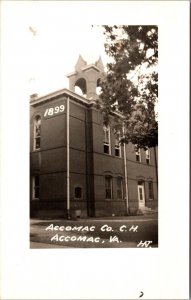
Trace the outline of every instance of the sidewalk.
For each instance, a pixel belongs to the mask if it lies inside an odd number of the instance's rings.
[[[69,222],[77,221],[76,222],[80,221],[85,222],[89,222],[94,221],[92,222],[101,221],[111,221],[115,222],[120,221],[127,221],[125,222],[132,221],[151,221],[158,220],[158,213],[156,212],[157,213],[152,213],[136,216],[117,216],[111,217],[113,216],[105,217],[82,217],[77,219],[73,219],[69,220],[65,218],[33,218],[29,219],[34,223],[51,221],[58,222],[60,221]]]

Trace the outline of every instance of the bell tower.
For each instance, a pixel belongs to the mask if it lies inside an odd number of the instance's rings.
[[[69,89],[73,91],[74,93],[76,87],[80,88],[81,91],[83,96],[87,98],[87,99],[94,100],[98,98],[98,93],[97,93],[100,82],[100,81],[104,76],[104,66],[101,57],[93,64],[88,65],[86,61],[83,59],[81,55],[80,54],[77,62],[75,66],[75,70],[74,72],[67,75],[69,79]]]

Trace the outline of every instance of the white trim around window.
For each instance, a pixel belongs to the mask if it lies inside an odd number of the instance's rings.
[[[34,120],[34,133],[33,148],[35,150],[40,150],[41,142],[41,117],[38,115],[37,115]]]
[[[146,149],[148,150],[145,150],[146,162],[148,164],[150,164],[150,149]]]
[[[137,162],[141,162],[141,149],[140,148],[135,152],[136,154],[136,160]]]
[[[110,131],[110,127],[109,125],[107,126],[104,125],[103,127],[104,135],[104,142],[103,140],[104,152],[105,154],[109,154],[110,156],[111,152],[111,142]]]

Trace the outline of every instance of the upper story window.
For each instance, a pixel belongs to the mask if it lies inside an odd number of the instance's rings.
[[[41,135],[41,120],[40,116],[36,116],[36,117],[34,121],[34,150],[36,150],[40,149]]]
[[[112,199],[112,176],[107,175],[106,177],[105,175],[105,199],[110,199],[108,200]]]
[[[104,153],[109,154],[111,154],[111,149],[110,134],[110,128],[109,126],[105,126],[103,127],[104,135],[104,143],[103,141],[104,147]]]
[[[123,199],[123,178],[121,177],[117,177],[117,199]]]
[[[34,200],[38,200],[39,198],[39,190],[40,186],[39,181],[40,183],[39,179],[39,175],[36,175],[32,177],[32,199]]]
[[[150,149],[148,149],[145,151],[146,159],[146,163],[149,164],[150,164]]]
[[[121,157],[121,147],[120,138],[120,134],[116,134],[115,139],[115,156],[120,157]]]
[[[136,160],[137,162],[141,162],[141,154],[140,147],[136,152]]]

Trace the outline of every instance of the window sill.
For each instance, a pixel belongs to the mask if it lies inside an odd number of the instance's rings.
[[[111,153],[107,153],[104,152],[102,153],[108,156],[111,156]]]
[[[32,152],[38,152],[42,149],[33,149]]]

